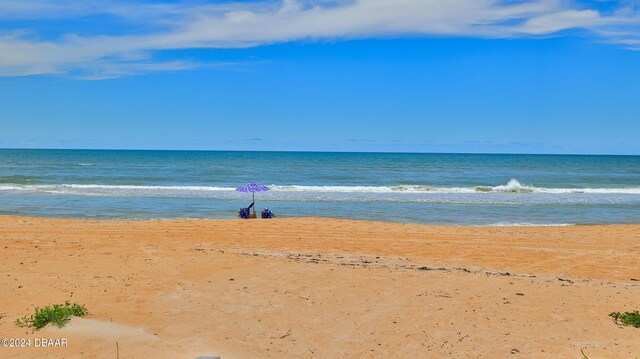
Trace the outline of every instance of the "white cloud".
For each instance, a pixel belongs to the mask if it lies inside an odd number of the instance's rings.
[[[639,26],[637,12],[630,6],[618,9],[615,13],[605,16],[594,9],[582,8],[575,4],[559,0],[523,0],[519,1],[481,0],[344,0],[326,1],[294,0],[212,4],[196,3],[168,3],[157,5],[105,1],[37,0],[29,2],[14,0],[4,0],[0,5],[0,19],[18,20],[57,19],[62,22],[66,19],[94,15],[107,15],[127,24],[136,24],[145,29],[123,34],[76,35],[86,29],[71,29],[61,36],[50,37],[38,32],[37,21],[31,25],[31,32],[26,35],[17,29],[12,33],[0,37],[0,75],[5,76],[83,72],[93,77],[112,77],[150,71],[173,71],[196,66],[190,63],[178,61],[165,63],[152,61],[154,53],[165,50],[204,48],[239,48],[302,40],[347,39],[412,35],[435,36],[461,36],[491,38],[548,35],[571,29],[584,29],[614,42],[636,45],[639,37],[632,30]]]
[[[528,19],[520,30],[530,34],[548,34],[572,28],[591,28],[600,25],[606,24],[608,20],[601,17],[597,11],[589,10],[568,10]]]

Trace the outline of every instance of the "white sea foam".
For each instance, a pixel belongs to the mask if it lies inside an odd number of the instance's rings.
[[[182,190],[189,191],[230,191],[236,189],[232,187],[198,186],[177,186],[173,185],[169,186],[163,186],[155,185],[157,186],[141,185],[109,185],[87,184],[63,184],[61,185],[35,185],[31,187],[40,188],[49,188],[47,187],[62,189],[68,188],[69,189],[89,189],[112,190],[112,189],[119,190],[143,190],[147,191],[152,190],[173,190],[178,191]]]
[[[479,196],[492,193],[499,194],[511,194],[523,196],[530,194],[539,194],[578,195],[582,194],[601,195],[613,194],[626,195],[640,195],[640,187],[622,188],[547,188],[524,185],[515,179],[511,179],[507,184],[495,186],[457,187],[437,187],[425,185],[369,186],[319,186],[297,185],[270,185],[270,193],[309,194],[329,195],[334,194],[352,194],[362,196],[369,194],[385,194],[401,196],[412,194],[474,194]],[[142,195],[164,196],[208,194],[212,195],[219,194],[231,195],[236,192],[234,187],[209,186],[147,185],[114,185],[92,184],[10,184],[0,184],[0,191],[13,191],[58,194],[131,196]]]
[[[482,225],[477,225],[484,227],[555,227],[570,226],[574,226],[574,223],[540,223],[518,222],[498,222],[490,224]]]
[[[385,186],[327,186],[273,185],[269,188],[274,191],[291,192],[324,192],[347,193],[457,193],[540,193],[563,194],[578,194],[582,193],[593,194],[640,194],[640,187],[622,188],[547,188],[524,185],[515,179],[511,179],[507,184],[495,186],[455,187],[437,187],[425,185],[407,185]]]

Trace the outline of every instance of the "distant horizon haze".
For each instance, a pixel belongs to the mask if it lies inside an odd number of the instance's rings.
[[[37,147],[0,147],[0,150],[39,150],[48,151],[46,150],[61,151],[148,151],[203,152],[245,152],[249,153],[253,152],[294,153],[347,153],[394,154],[436,154],[485,155],[520,155],[543,156],[640,156],[640,154],[606,153],[547,153],[525,152],[430,152],[426,151],[416,152],[395,150],[397,151],[353,150],[349,151],[343,150],[279,150],[231,149],[218,149],[160,148],[59,148]]]

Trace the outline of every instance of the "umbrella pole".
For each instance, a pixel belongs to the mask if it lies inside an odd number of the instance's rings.
[[[254,204],[253,209],[253,213],[255,213],[255,194],[256,193],[252,192],[252,203]]]

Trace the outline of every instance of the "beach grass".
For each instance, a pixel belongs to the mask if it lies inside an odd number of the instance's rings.
[[[83,317],[87,315],[88,311],[85,306],[76,303],[72,304],[68,301],[63,304],[55,304],[46,306],[42,308],[36,307],[33,315],[23,317],[16,320],[15,324],[22,327],[27,327],[37,329],[43,328],[50,323],[54,324],[59,327],[63,327],[68,322],[72,316]]]
[[[625,313],[617,312],[613,312],[608,315],[613,318],[615,321],[623,325],[634,326],[632,327],[640,328],[640,311],[633,311],[631,312],[623,312]]]

